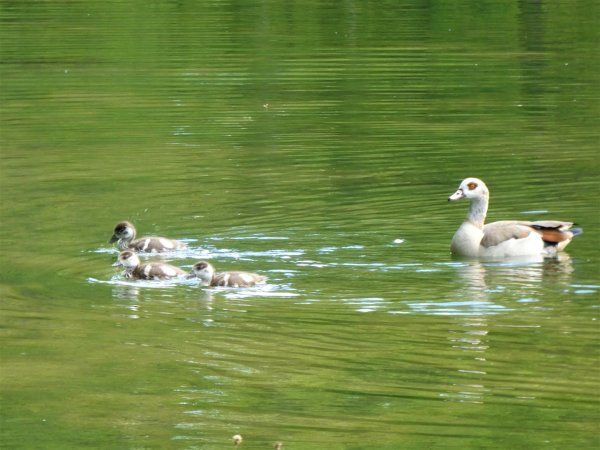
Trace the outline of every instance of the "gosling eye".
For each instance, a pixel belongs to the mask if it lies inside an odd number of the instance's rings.
[[[467,186],[469,190],[474,190],[478,187],[477,183],[473,182],[470,183],[469,182]]]

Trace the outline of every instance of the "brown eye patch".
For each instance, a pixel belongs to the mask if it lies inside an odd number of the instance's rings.
[[[477,183],[473,182],[472,182],[467,185],[467,188],[468,186],[469,190],[473,190],[477,188]]]

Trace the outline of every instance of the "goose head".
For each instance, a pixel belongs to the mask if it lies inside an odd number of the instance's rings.
[[[487,187],[483,181],[477,178],[470,177],[463,180],[460,185],[457,191],[448,198],[448,201],[454,201],[466,198],[471,200],[476,199],[487,199],[489,196],[489,191]]]

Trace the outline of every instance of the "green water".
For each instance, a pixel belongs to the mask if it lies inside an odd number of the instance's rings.
[[[599,250],[595,236],[600,217],[598,5],[592,1],[546,2],[327,2],[221,1],[45,2],[0,0],[0,201],[1,444],[2,448],[233,449],[231,436],[241,433],[245,449],[267,449],[282,440],[286,449],[583,449],[599,447]],[[558,261],[489,263],[451,260],[448,243],[466,213],[467,204],[448,204],[447,198],[467,175],[484,178],[492,192],[489,220],[538,218],[576,221],[585,231]],[[191,283],[129,282],[111,266],[118,253],[107,242],[117,221],[132,220],[141,234],[158,234],[189,241],[189,249],[163,258],[188,270],[197,259],[209,259],[218,269],[255,271],[270,277],[267,286],[251,290],[203,289]]]

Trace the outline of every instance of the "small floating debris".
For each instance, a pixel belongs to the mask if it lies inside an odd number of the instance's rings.
[[[237,434],[232,437],[232,440],[235,446],[239,446],[242,443],[243,439],[241,435],[239,434]]]
[[[393,243],[396,244],[401,244],[405,242],[405,240],[400,238],[396,238],[398,239],[394,239]]]

